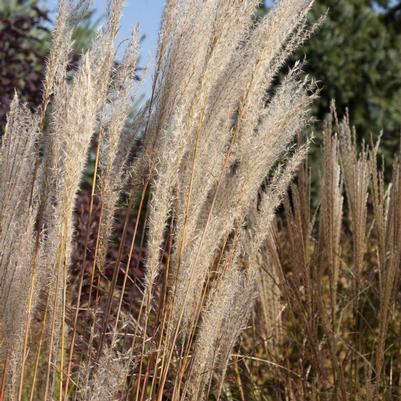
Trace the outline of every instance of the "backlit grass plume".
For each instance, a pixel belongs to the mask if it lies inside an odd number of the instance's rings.
[[[116,62],[115,40],[121,13],[121,0],[109,0],[106,21],[71,77],[67,72],[73,30],[88,7],[87,1],[59,0],[59,11],[48,62],[41,107],[33,113],[14,96],[0,150],[0,315],[1,321],[0,354],[4,384],[0,390],[1,400],[145,400],[199,400],[223,395],[225,375],[237,337],[250,318],[258,290],[273,294],[272,283],[259,283],[266,239],[270,237],[275,212],[309,147],[297,144],[295,137],[311,122],[307,111],[315,96],[315,86],[303,73],[299,62],[282,72],[288,57],[315,29],[307,26],[307,15],[313,3],[309,0],[281,0],[263,19],[256,19],[257,0],[167,0],[160,31],[151,97],[132,124],[130,120],[130,101],[138,56],[138,29],[134,30],[121,61]],[[83,172],[93,151],[95,159],[81,265],[72,267],[74,248],[74,212]],[[144,278],[134,278],[131,269],[136,247],[144,248]],[[111,273],[108,264],[110,248],[115,249]],[[117,214],[123,218],[120,231],[114,223]],[[334,182],[338,184],[337,167],[333,165]],[[363,246],[363,234],[355,247]]]

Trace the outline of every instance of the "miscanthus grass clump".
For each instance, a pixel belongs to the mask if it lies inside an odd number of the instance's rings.
[[[395,157],[391,181],[385,182],[384,161],[380,159],[379,142],[369,145],[357,143],[357,136],[347,117],[338,120],[334,107],[325,124],[321,156],[323,169],[319,173],[319,195],[317,207],[312,207],[310,188],[313,174],[307,163],[303,164],[285,199],[282,212],[275,217],[261,255],[263,267],[260,271],[258,307],[254,311],[253,325],[242,333],[230,373],[238,382],[230,391],[241,399],[247,388],[252,394],[251,399],[262,399],[267,394],[274,400],[306,400],[367,401],[396,400],[401,397],[400,288],[401,248],[401,174],[399,157]]]
[[[238,335],[248,322],[258,291],[261,257],[275,213],[292,178],[307,153],[308,143],[300,145],[293,139],[310,121],[307,110],[315,96],[314,84],[302,74],[302,64],[296,63],[284,75],[280,72],[289,55],[309,36],[314,27],[307,27],[307,14],[312,4],[310,0],[281,0],[262,20],[254,17],[259,0],[167,0],[160,31],[151,98],[132,120],[130,105],[139,50],[138,29],[134,29],[121,61],[115,64],[115,40],[121,13],[121,0],[109,1],[106,22],[72,75],[67,72],[73,32],[88,7],[88,1],[59,0],[57,21],[47,65],[41,106],[32,112],[14,96],[0,148],[0,322],[1,400],[196,400],[226,397],[224,379]],[[81,179],[91,152],[95,154],[94,168],[81,266],[72,268],[75,245],[74,212]],[[145,248],[144,277],[136,281],[130,270],[136,247]],[[105,274],[109,247],[118,243],[111,275]],[[115,219],[117,211],[125,215],[121,231],[116,230]],[[132,299],[129,289],[134,287],[141,298]],[[363,234],[354,245],[363,248]],[[364,193],[359,194],[354,203],[362,202]],[[96,217],[93,249],[91,234]],[[130,243],[127,255],[122,244]]]

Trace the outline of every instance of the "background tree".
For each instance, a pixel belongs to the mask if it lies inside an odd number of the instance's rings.
[[[31,0],[0,0],[0,136],[3,131],[7,112],[15,91],[17,91],[21,99],[26,102],[33,108],[37,107],[41,102],[42,94],[41,90],[46,59],[49,49],[51,36],[50,31],[52,22],[45,1]],[[89,11],[86,17],[74,34],[74,51],[71,55],[71,67],[76,64],[83,49],[87,49],[94,33],[97,22],[92,19],[93,12]]]
[[[323,14],[327,12],[327,18],[317,33],[296,53],[295,58],[306,58],[307,63],[305,70],[319,81],[322,89],[320,97],[314,104],[314,112],[319,124],[323,121],[330,108],[331,99],[335,99],[339,114],[343,114],[348,107],[351,122],[363,137],[370,138],[371,132],[375,138],[383,129],[383,148],[387,158],[391,158],[398,146],[401,121],[401,1],[381,0],[316,0],[313,11],[310,16],[311,20],[315,21]]]
[[[45,24],[50,21],[47,11],[38,6],[37,2],[28,2],[1,0],[0,5],[0,119],[0,124],[3,128],[7,111],[16,90],[22,99],[34,107],[39,105],[41,100],[41,90],[45,59],[49,44],[49,30]]]

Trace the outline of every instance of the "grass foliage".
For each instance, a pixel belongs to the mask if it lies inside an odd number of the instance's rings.
[[[33,113],[14,95],[0,149],[0,401],[208,400],[387,400],[397,396],[401,377],[397,300],[401,244],[401,179],[399,162],[395,163],[392,183],[387,188],[378,165],[377,146],[356,151],[355,135],[347,119],[338,122],[334,108],[325,128],[320,206],[316,211],[310,209],[308,168],[303,164],[310,144],[300,135],[311,122],[308,110],[317,95],[315,83],[303,74],[299,61],[281,77],[282,68],[290,54],[317,28],[306,23],[311,0],[282,0],[262,19],[255,18],[259,0],[169,0],[166,4],[160,31],[151,98],[133,118],[130,107],[139,52],[139,30],[134,28],[121,63],[115,63],[115,40],[120,20],[122,0],[109,0],[107,20],[72,75],[68,70],[74,30],[86,13],[90,2],[60,0],[40,106]],[[94,158],[92,184],[84,204],[80,190],[90,156]]]

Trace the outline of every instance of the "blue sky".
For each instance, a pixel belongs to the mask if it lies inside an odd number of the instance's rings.
[[[140,26],[140,33],[145,36],[141,45],[141,66],[145,67],[150,64],[150,69],[141,87],[141,92],[145,93],[146,97],[151,93],[151,77],[153,70],[152,66],[155,58],[158,34],[160,25],[160,21],[164,5],[164,0],[126,0],[123,12],[120,30],[117,39],[118,43],[129,37],[132,27],[138,23]],[[106,0],[93,0],[93,4],[98,16],[104,15],[107,3]]]

